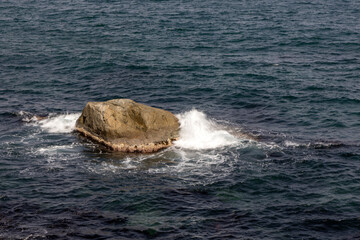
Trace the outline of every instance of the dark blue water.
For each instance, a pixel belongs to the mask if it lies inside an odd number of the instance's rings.
[[[174,1],[6,1],[0,3],[0,239],[310,239],[360,239],[360,2],[355,0],[341,1],[330,0],[300,1]],[[126,98],[171,111],[190,123],[181,130],[197,134],[183,137],[184,142],[162,152],[147,155],[112,153],[72,132],[74,122],[87,101],[104,101],[115,98]],[[48,116],[48,120],[36,121],[33,115]]]

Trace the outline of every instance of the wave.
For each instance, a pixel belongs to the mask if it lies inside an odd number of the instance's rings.
[[[183,148],[197,150],[210,149],[222,147],[232,145],[239,143],[239,139],[234,136],[227,131],[223,129],[217,124],[213,121],[207,118],[207,117],[204,113],[194,109],[193,110],[177,115],[180,123],[180,136],[179,140],[175,142],[175,146]]]
[[[17,115],[21,117],[21,121],[29,123],[31,122],[35,122],[39,120],[39,116],[36,115],[32,113],[24,111],[20,111],[17,113],[14,114]]]
[[[50,133],[68,133],[72,132],[75,128],[75,124],[77,119],[80,117],[80,113],[53,114],[49,114],[48,116],[39,116],[28,112],[22,111],[21,110],[18,114],[21,118],[22,121],[27,123],[30,125],[34,126],[38,126],[43,130]]]
[[[50,133],[68,133],[72,132],[75,128],[75,124],[77,119],[80,117],[80,113],[73,113],[69,114],[63,114],[54,116],[50,116],[49,118],[41,120],[38,122],[40,127],[44,130],[48,131]]]
[[[323,149],[330,149],[343,147],[347,146],[351,146],[353,144],[348,143],[348,144],[338,141],[318,141],[306,143],[300,143],[292,141],[286,140],[285,140],[283,144],[285,147],[290,148],[304,148]]]

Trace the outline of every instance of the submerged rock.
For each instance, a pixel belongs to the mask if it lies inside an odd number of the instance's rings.
[[[178,139],[179,133],[179,123],[177,118],[171,112],[137,103],[129,99],[115,99],[104,102],[89,102],[85,107],[80,117],[76,122],[76,130],[85,136],[105,145],[111,149],[116,151],[131,152],[154,152],[167,147],[171,146],[173,141]]]

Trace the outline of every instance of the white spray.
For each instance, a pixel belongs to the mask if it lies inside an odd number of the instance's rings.
[[[175,142],[175,146],[183,148],[198,150],[216,148],[235,144],[239,142],[239,140],[228,132],[224,130],[221,130],[219,126],[214,122],[208,119],[205,114],[194,109],[193,110],[177,115],[180,122],[181,127],[180,132],[180,139]]]
[[[42,120],[41,119],[38,123],[42,129],[43,129],[50,133],[69,133],[73,131],[75,127],[76,120],[80,117],[80,113],[73,113],[71,114],[65,114],[53,116],[50,116],[49,118]]]

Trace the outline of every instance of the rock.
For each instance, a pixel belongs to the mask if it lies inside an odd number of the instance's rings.
[[[179,123],[177,118],[171,112],[137,103],[129,99],[115,99],[104,102],[88,102],[76,123],[76,130],[85,136],[103,144],[113,150],[127,152],[142,152],[147,153],[156,151],[171,146],[173,141],[178,139],[179,133]]]

